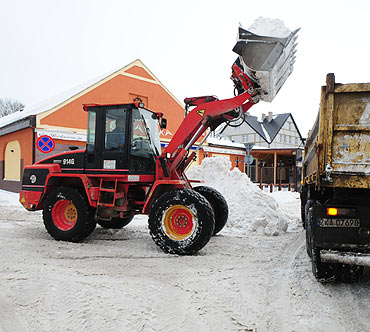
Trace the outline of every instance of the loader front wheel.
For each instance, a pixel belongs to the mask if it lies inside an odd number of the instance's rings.
[[[201,249],[207,244],[214,232],[215,225],[214,214],[210,203],[200,194],[193,190],[183,189],[176,189],[165,193],[160,196],[153,205],[149,214],[149,227],[150,233],[155,243],[163,250],[169,253],[183,255],[190,255],[195,253]]]
[[[228,214],[229,212],[227,203],[225,199],[221,193],[211,187],[203,186],[195,187],[193,189],[205,197],[210,204],[213,210],[215,217],[215,226],[214,235],[220,232],[225,226],[228,219]]]
[[[44,203],[43,214],[44,225],[49,233],[54,239],[64,241],[77,242],[81,241],[91,234],[95,228],[96,222],[92,217],[88,206],[83,196],[75,189],[67,187],[60,187],[53,190],[48,196]]]

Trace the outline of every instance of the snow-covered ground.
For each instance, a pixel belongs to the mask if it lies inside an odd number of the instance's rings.
[[[297,193],[287,192],[263,193],[240,174],[222,170],[218,161],[215,165],[213,176],[225,184],[221,188],[229,202],[231,211],[228,226],[216,236],[195,256],[177,256],[164,253],[152,241],[146,226],[147,217],[137,216],[131,224],[121,230],[108,230],[98,227],[84,243],[67,243],[54,241],[44,229],[40,212],[28,212],[17,202],[18,194],[0,191],[0,331],[64,331],[213,331],[346,331],[370,331],[370,273],[366,271],[364,280],[356,284],[323,285],[315,281],[311,273],[309,260],[305,252],[304,233],[299,224],[299,197]],[[194,173],[209,180],[202,170],[193,169]]]

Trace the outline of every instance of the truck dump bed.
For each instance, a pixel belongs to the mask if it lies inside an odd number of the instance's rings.
[[[327,74],[327,86],[322,87],[320,109],[315,123],[307,138],[305,149],[305,158],[303,164],[303,180],[305,184],[315,183],[316,187],[370,188],[370,83],[344,84],[336,84],[334,74]]]

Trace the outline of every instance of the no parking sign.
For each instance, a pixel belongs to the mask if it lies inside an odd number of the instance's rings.
[[[41,135],[37,140],[36,145],[39,151],[45,153],[49,153],[54,150],[55,146],[55,142],[54,141],[50,136],[46,135]]]

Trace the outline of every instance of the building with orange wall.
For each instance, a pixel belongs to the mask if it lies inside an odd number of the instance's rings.
[[[168,121],[168,128],[161,131],[161,142],[166,146],[181,123],[184,115],[183,105],[176,98],[151,72],[140,60],[136,60],[127,66],[82,85],[33,108],[27,108],[23,111],[14,113],[0,119],[0,189],[19,191],[23,167],[50,156],[64,151],[68,151],[70,147],[84,147],[86,140],[87,114],[82,108],[82,104],[114,104],[131,103],[138,96],[144,103],[146,108],[156,112],[163,112]],[[38,138],[45,135],[51,137],[55,143],[55,148],[49,152],[40,151],[37,146]],[[200,150],[197,164],[202,159],[217,153]],[[234,165],[233,159],[235,155],[235,150],[230,158]],[[244,171],[244,164],[237,167]],[[229,155],[224,150],[221,154]],[[244,152],[240,151],[240,158]]]

